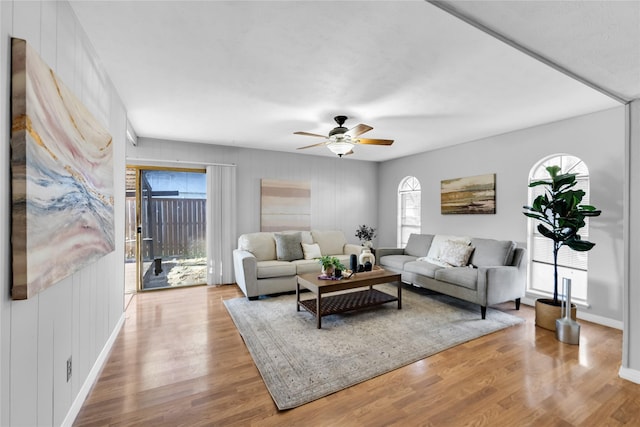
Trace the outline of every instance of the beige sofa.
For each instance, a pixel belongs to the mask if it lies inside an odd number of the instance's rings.
[[[238,248],[233,251],[233,258],[236,282],[249,299],[256,299],[260,296],[296,290],[296,274],[315,272],[321,273],[321,266],[316,258],[322,255],[336,256],[348,268],[351,254],[359,255],[364,247],[347,243],[343,231],[290,231],[278,233],[266,232],[249,233],[241,235],[238,240]]]
[[[516,309],[519,309],[520,299],[525,296],[526,274],[525,249],[517,247],[515,242],[471,237],[424,234],[412,234],[405,248],[376,248],[376,262],[387,270],[393,271],[401,274],[403,282],[408,283],[481,305],[481,317],[485,318],[487,306],[493,305],[515,299]]]

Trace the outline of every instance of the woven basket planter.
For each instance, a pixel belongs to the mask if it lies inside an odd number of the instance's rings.
[[[535,325],[551,331],[556,331],[556,320],[561,318],[561,306],[555,306],[552,299],[538,299],[535,303]],[[571,318],[576,321],[576,305],[571,303]]]

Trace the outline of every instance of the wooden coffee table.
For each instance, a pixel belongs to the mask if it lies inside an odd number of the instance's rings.
[[[402,308],[401,297],[401,275],[379,269],[369,272],[357,273],[348,279],[344,278],[340,280],[324,280],[318,279],[318,273],[310,273],[298,275],[296,290],[297,312],[302,306],[317,317],[317,329],[321,329],[321,318],[326,315],[339,313],[366,308],[396,301],[398,310]],[[397,289],[397,297],[373,288],[373,284],[394,283]],[[300,292],[301,286],[312,292],[316,297],[312,299],[300,300]],[[368,289],[346,292],[328,296],[325,294],[354,289],[368,287]]]

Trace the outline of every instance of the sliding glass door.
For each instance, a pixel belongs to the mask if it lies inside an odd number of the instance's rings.
[[[202,284],[206,284],[206,176],[203,170],[136,167],[137,184],[135,202],[127,198],[128,209],[126,219],[130,218],[132,208],[136,213],[136,225],[127,224],[127,242],[133,240],[128,235],[135,231],[137,276],[140,290],[161,289]],[[131,253],[128,245],[126,253]]]

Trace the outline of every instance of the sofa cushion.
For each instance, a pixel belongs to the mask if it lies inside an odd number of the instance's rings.
[[[435,279],[453,284],[473,290],[477,289],[477,285],[478,269],[467,267],[455,267],[453,268],[445,268],[438,270],[435,274]]]
[[[303,252],[301,244],[301,232],[291,232],[289,233],[274,233],[274,237],[276,245],[276,252],[278,260],[290,261],[303,258]]]
[[[277,260],[275,240],[272,232],[257,232],[253,233],[244,234],[239,237],[238,244],[238,249],[249,251],[255,256],[258,261]]]
[[[319,245],[315,243],[311,244],[302,243],[301,245],[303,250],[304,258],[306,260],[314,260],[312,259],[320,258],[322,255]]]
[[[461,242],[451,241],[449,240],[444,243],[441,248],[439,260],[440,260],[450,266],[457,267],[462,267],[467,265],[470,257],[474,249],[474,247]]]
[[[422,257],[426,256],[432,243],[433,237],[435,236],[428,234],[418,234],[412,233],[409,237],[407,244],[404,250],[405,255],[408,255],[416,257]]]
[[[499,266],[510,265],[516,245],[514,241],[501,241],[492,239],[474,238],[472,241],[472,245],[475,249],[470,259],[470,263],[475,266]]]
[[[313,243],[313,238],[310,231],[301,231],[301,239],[302,243],[312,244]]]
[[[296,260],[291,262],[296,268],[296,274],[315,273],[320,273],[321,269],[320,263],[316,260]]]
[[[285,261],[279,261],[274,260],[270,261],[261,261],[257,262],[257,277],[258,279],[288,276],[292,276],[296,275],[296,267],[293,263]]]
[[[416,260],[416,257],[407,255],[388,255],[381,257],[378,261],[381,266],[385,267],[385,266],[400,270],[404,269],[405,264]]]
[[[434,278],[437,271],[444,269],[444,267],[425,261],[413,261],[405,263],[404,270],[407,272],[418,274],[425,276],[425,277]]]
[[[311,234],[315,243],[317,243],[320,247],[322,255],[332,255],[343,254],[344,247],[346,243],[346,239],[343,232],[338,230],[332,231],[324,231],[312,230]]]

